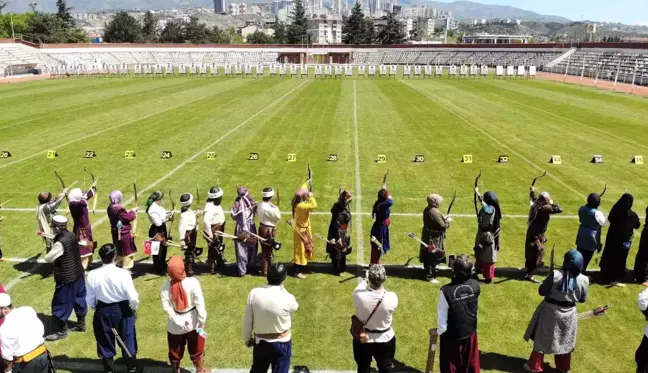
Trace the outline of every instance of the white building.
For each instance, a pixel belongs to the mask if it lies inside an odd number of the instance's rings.
[[[227,7],[229,15],[234,15],[247,14],[247,4],[245,3],[229,3]]]
[[[339,18],[324,18],[320,17],[318,18],[313,18],[309,20],[309,27],[308,32],[310,36],[310,40],[312,44],[342,44],[342,27],[343,21]]]

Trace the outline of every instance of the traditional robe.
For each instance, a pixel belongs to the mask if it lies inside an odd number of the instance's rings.
[[[531,191],[531,199],[533,202],[529,216],[528,223],[528,227],[525,240],[525,266],[527,270],[527,275],[532,275],[535,271],[537,267],[542,261],[544,253],[544,244],[547,240],[545,235],[547,230],[551,215],[555,214],[562,213],[561,207],[556,204],[552,204],[548,202],[545,204],[540,204],[536,196],[535,192]]]
[[[624,194],[611,210],[608,218],[610,225],[607,233],[605,245],[600,262],[601,274],[604,281],[611,282],[622,280],[625,276],[627,258],[634,239],[634,230],[640,228],[641,223],[637,214],[632,209],[633,197],[629,194]]]
[[[86,241],[85,245],[81,244],[80,247],[81,258],[92,256],[94,249],[92,230],[88,213],[88,202],[94,195],[94,189],[92,188],[85,193],[84,198],[77,201],[69,200],[69,209],[74,223],[73,227],[73,231],[78,237],[80,242]]]
[[[380,200],[375,203],[373,208],[372,215],[375,220],[371,229],[371,235],[377,239],[382,245],[382,251],[377,245],[372,242],[371,263],[374,264],[379,264],[382,254],[388,252],[390,248],[389,226],[391,222],[390,217],[391,207],[394,203],[390,195],[389,197],[381,201]]]
[[[327,243],[327,252],[331,259],[333,270],[338,274],[346,271],[346,257],[348,253],[346,251],[350,247],[349,226],[352,216],[347,203],[338,201],[331,207],[331,219],[328,230],[327,239],[329,241],[335,240],[337,244]]]
[[[302,266],[306,266],[309,260],[312,260],[313,256],[313,251],[307,252],[305,243],[302,238],[301,234],[311,240],[312,235],[310,221],[310,213],[312,210],[317,208],[317,203],[315,197],[311,196],[310,198],[297,204],[295,208],[295,216],[294,223],[296,230],[300,233],[294,232],[293,236],[294,242],[294,261],[296,265]]]
[[[128,211],[120,204],[111,204],[107,210],[108,217],[111,225],[111,235],[113,244],[117,247],[117,256],[124,258],[133,256],[137,250],[132,232],[132,228],[131,223],[137,218],[135,210]],[[128,269],[133,266],[127,264],[124,268]]]

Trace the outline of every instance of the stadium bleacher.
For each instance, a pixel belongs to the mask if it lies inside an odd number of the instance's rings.
[[[554,66],[545,70],[557,73],[594,78],[612,80],[618,79],[619,82],[632,83],[634,79],[635,84],[642,85],[648,85],[648,50],[588,49],[582,49],[576,51],[566,59],[564,59]]]

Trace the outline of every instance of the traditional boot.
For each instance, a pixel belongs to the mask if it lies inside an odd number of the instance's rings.
[[[174,373],[181,373],[181,369],[180,362],[176,363],[171,363],[171,372]]]
[[[82,315],[77,315],[77,325],[73,326],[75,327],[70,328],[70,331],[77,332],[86,332],[87,329],[86,328],[85,315],[81,316]]]
[[[104,373],[113,373],[114,371],[114,359],[112,358],[108,358],[110,359],[102,359]]]
[[[207,371],[204,366],[204,356],[200,356],[202,357],[197,358],[194,362],[196,370],[196,373],[206,373]]]
[[[188,277],[192,277],[195,274],[193,270],[194,261],[194,257],[192,253],[188,253],[190,254],[185,255],[185,271]]]
[[[138,372],[137,359],[135,355],[134,355],[130,358],[126,357],[125,359],[125,363],[127,368],[127,373],[136,373]]]
[[[58,326],[57,328],[57,332],[56,332],[45,337],[46,342],[47,341],[57,341],[66,338],[68,334],[68,330],[67,323],[68,322],[57,319]]]

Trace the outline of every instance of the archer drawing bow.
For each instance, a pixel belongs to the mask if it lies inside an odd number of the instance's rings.
[[[93,214],[95,214],[96,210],[96,206],[98,198],[96,190],[96,186],[97,180],[92,172],[88,171],[86,167],[84,167],[84,172],[88,173],[91,176],[94,188],[95,188],[95,192],[92,209]]]

